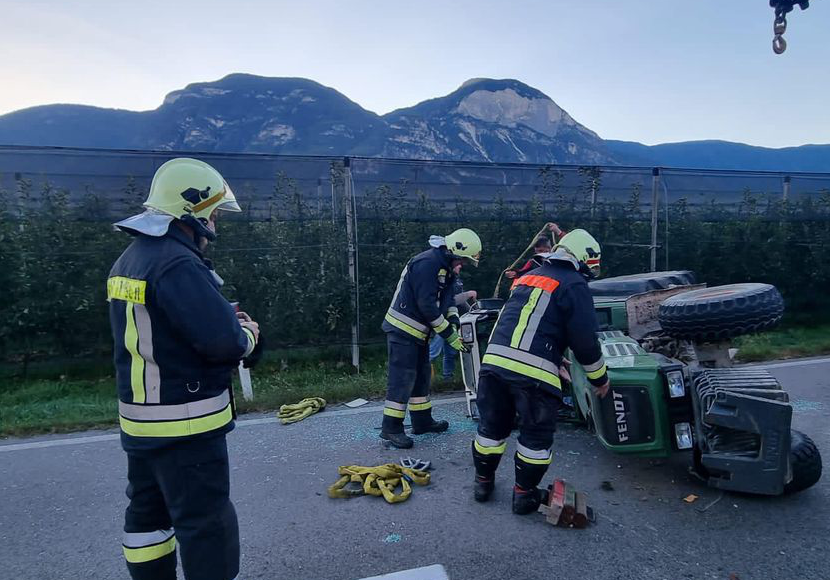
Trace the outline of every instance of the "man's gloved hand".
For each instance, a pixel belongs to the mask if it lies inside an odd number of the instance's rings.
[[[599,397],[599,398],[603,398],[607,395],[610,388],[610,381],[606,380],[604,384],[600,386],[594,386],[593,388],[595,395]]]
[[[252,368],[258,364],[262,357],[264,352],[265,339],[263,335],[259,333],[257,342],[252,352],[246,357],[242,359],[243,368]]]
[[[464,344],[461,339],[457,332],[453,332],[449,337],[445,339],[448,345],[454,349],[459,352],[469,352],[469,349]]]

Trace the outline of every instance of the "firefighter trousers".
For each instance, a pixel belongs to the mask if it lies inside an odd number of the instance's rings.
[[[238,576],[240,550],[237,517],[229,496],[229,467],[225,434],[220,436],[189,440],[146,454],[128,454],[128,484],[126,493],[131,502],[126,509],[123,544],[128,570],[133,580],[176,580],[176,548],[178,544],[185,578],[189,580],[232,580]]]
[[[383,431],[390,433],[402,433],[405,414],[409,410],[414,431],[433,423],[432,404],[429,398],[431,367],[429,359],[429,344],[413,342],[397,336],[393,333],[387,333],[388,357],[388,385],[382,427]]]
[[[561,398],[546,384],[530,379],[511,379],[499,374],[484,371],[479,378],[476,401],[480,417],[476,438],[473,443],[473,456],[477,477],[483,480],[492,480],[501,458],[506,448],[506,440],[510,435],[517,413],[519,421],[519,434],[516,452],[514,456],[516,484],[525,490],[535,488],[540,482],[552,460],[551,450],[556,424],[557,413],[561,405]]]

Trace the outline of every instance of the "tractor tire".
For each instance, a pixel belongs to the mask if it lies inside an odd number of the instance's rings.
[[[744,283],[706,288],[677,294],[668,298],[659,307],[658,320],[663,330],[672,337],[676,338],[710,342],[719,341],[742,335],[763,331],[772,328],[781,320],[784,310],[784,302],[778,290],[773,285],[757,283]]]
[[[806,435],[796,430],[791,430],[790,461],[792,475],[792,480],[784,486],[784,493],[789,494],[798,492],[807,489],[819,481],[822,471],[821,456],[814,442]]]

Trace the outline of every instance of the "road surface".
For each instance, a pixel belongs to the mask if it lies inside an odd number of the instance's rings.
[[[338,465],[396,462],[402,453],[384,448],[378,441],[379,407],[325,411],[298,424],[282,426],[269,416],[245,416],[230,437],[232,493],[240,520],[242,551],[241,579],[354,580],[420,568],[424,569],[392,577],[424,580],[649,579],[763,579],[830,579],[830,476],[805,492],[787,497],[763,498],[727,493],[706,511],[700,511],[722,495],[686,475],[686,457],[676,456],[667,461],[617,457],[606,452],[584,430],[562,425],[556,436],[554,461],[548,476],[564,477],[589,493],[589,502],[599,513],[598,523],[582,531],[548,527],[538,514],[518,518],[510,513],[513,437],[500,470],[494,501],[479,505],[472,500],[471,440],[476,425],[466,418],[460,397],[440,400],[434,414],[451,422],[449,433],[416,437],[416,448],[405,454],[431,460],[436,468],[430,486],[416,487],[409,501],[391,506],[378,498],[328,499],[325,488],[335,480]],[[2,441],[0,453],[0,577],[12,579],[127,579],[120,544],[127,462],[113,431]],[[795,409],[794,427],[808,433],[830,458],[830,359],[818,359],[766,365],[788,390]],[[690,493],[700,496],[693,504],[681,500]],[[601,490],[602,481],[611,481],[614,491]]]

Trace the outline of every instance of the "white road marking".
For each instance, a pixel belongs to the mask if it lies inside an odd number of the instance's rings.
[[[430,566],[413,569],[377,576],[361,579],[362,580],[450,580],[443,565],[436,564]]]
[[[104,441],[120,440],[120,433],[112,433],[103,435],[74,437],[58,439],[51,439],[32,442],[0,445],[0,453],[15,451],[92,443]],[[381,413],[383,404],[362,407],[355,409],[341,409],[319,413],[311,416],[307,420],[375,412]],[[236,422],[237,427],[246,427],[280,422],[277,418],[272,416],[255,419],[243,419]],[[453,397],[433,400],[433,406],[440,406],[466,401],[465,397]]]
[[[760,363],[748,365],[756,368],[769,369],[785,368],[790,367],[808,366],[826,364],[830,364],[830,357],[822,357],[824,358],[806,359],[802,359],[768,364]]]

